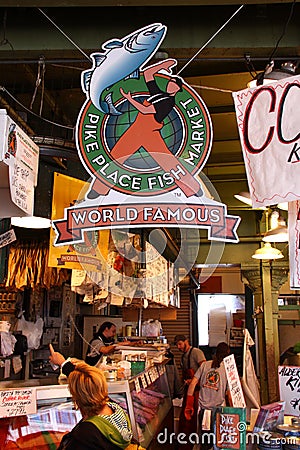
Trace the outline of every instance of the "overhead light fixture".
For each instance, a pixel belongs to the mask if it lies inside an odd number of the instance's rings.
[[[251,194],[247,191],[243,191],[237,194],[234,194],[234,197],[240,201],[252,207],[252,201],[250,195]],[[260,207],[256,209],[266,210],[268,208],[264,207]]]
[[[252,201],[250,197],[250,193],[245,191],[243,191],[239,193],[234,195],[234,197],[238,199],[240,201],[250,206],[252,206]]]
[[[283,258],[284,256],[281,252],[281,251],[273,247],[272,247],[270,242],[265,242],[263,246],[255,251],[255,252],[252,256],[252,258],[256,259],[265,260],[271,260]]]
[[[280,215],[278,210],[274,210],[271,215],[270,222],[271,228],[265,234],[263,238],[264,243],[265,242],[288,242],[289,238],[288,229],[285,222],[284,218]]]
[[[277,207],[282,210],[288,211],[288,202],[284,202],[283,203],[279,203],[278,202]]]
[[[51,220],[49,219],[36,216],[26,216],[22,217],[11,217],[11,225],[24,228],[39,229],[50,228],[51,226]]]
[[[248,87],[250,88],[259,86],[269,84],[276,81],[295,75],[297,67],[297,65],[291,61],[283,62],[280,69],[274,69],[274,61],[271,61],[267,66],[264,72],[259,73],[255,78],[248,83]]]
[[[288,242],[289,238],[288,230],[286,226],[279,225],[279,226],[275,228],[268,231],[263,238],[264,243],[265,242]]]

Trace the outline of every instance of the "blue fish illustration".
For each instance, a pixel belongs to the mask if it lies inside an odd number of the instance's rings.
[[[81,82],[83,90],[96,108],[102,112],[113,115],[118,115],[122,113],[113,105],[112,93],[107,94],[103,101],[101,98],[104,91],[121,80],[131,78],[139,78],[140,70],[157,50],[166,33],[167,27],[159,23],[154,23],[138,30],[128,35],[121,39],[112,39],[104,43],[101,47],[106,51],[103,53],[94,53],[90,55],[93,60],[93,66],[91,70],[87,70],[82,73],[82,78]]]

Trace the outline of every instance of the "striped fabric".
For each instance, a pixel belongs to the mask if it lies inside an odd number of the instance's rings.
[[[104,418],[117,428],[124,440],[129,441],[131,440],[132,436],[132,432],[128,425],[127,419],[125,414],[122,408],[117,404],[113,402],[108,402],[107,405],[112,409],[113,413],[114,414],[108,415],[103,415],[102,417]]]

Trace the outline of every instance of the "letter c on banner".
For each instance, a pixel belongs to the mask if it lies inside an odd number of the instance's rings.
[[[249,137],[249,126],[250,116],[253,111],[254,103],[258,97],[261,93],[266,92],[270,93],[271,98],[271,102],[269,112],[274,112],[275,108],[276,100],[276,94],[273,89],[267,87],[256,90],[253,95],[248,104],[245,112],[244,121],[244,133],[243,131],[244,138],[244,142],[247,149],[250,153],[256,153],[254,154],[260,153],[268,146],[272,139],[274,134],[274,126],[269,127],[269,132],[263,145],[259,148],[255,148],[251,145]]]

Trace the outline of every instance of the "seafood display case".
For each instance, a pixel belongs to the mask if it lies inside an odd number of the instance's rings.
[[[155,439],[158,433],[166,426],[171,433],[173,425],[173,416],[172,405],[165,365],[163,364],[158,364],[127,380],[118,381],[109,384],[109,397],[126,409],[130,418],[135,439],[144,447],[148,449],[155,448]]]
[[[37,450],[43,450],[57,448],[63,435],[72,429],[81,418],[80,412],[74,408],[67,384],[57,384],[57,378],[43,380],[39,379],[23,380],[13,380],[2,382],[0,386],[0,450],[11,450],[19,448],[33,448]],[[108,383],[109,397],[114,401],[120,404],[128,413],[132,426],[134,437],[143,447],[154,450],[156,446],[156,436],[163,428],[167,428],[171,433],[173,421],[172,405],[165,366],[162,362],[133,377]]]

